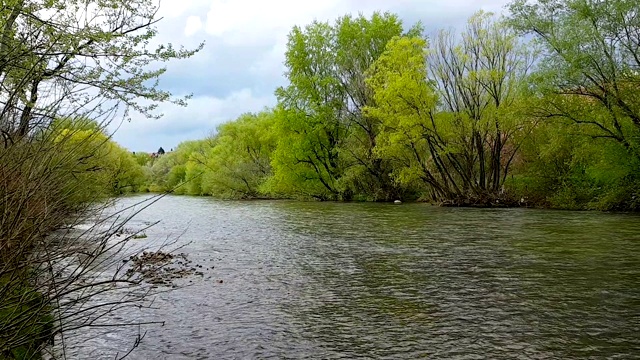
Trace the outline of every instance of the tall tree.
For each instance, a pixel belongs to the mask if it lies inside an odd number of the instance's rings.
[[[441,32],[429,50],[425,40],[418,38],[398,38],[390,43],[385,53],[372,68],[370,82],[375,91],[376,106],[370,107],[368,112],[384,121],[383,142],[379,147],[380,151],[396,160],[396,175],[400,181],[413,182],[420,180],[428,186],[431,199],[457,202],[482,201],[498,196],[518,146],[513,139],[527,127],[527,122],[514,113],[531,60],[520,45],[514,33],[503,24],[494,20],[492,14],[478,13],[471,18],[459,42],[451,32]]]
[[[591,137],[609,139],[619,143],[639,156],[640,104],[637,94],[640,87],[640,13],[637,1],[629,0],[550,0],[536,1],[518,0],[510,3],[511,23],[517,29],[536,38],[545,50],[537,89],[546,96],[544,106],[539,107],[539,115],[544,117],[565,119],[581,125]]]
[[[524,122],[510,111],[518,101],[533,62],[533,53],[520,43],[516,33],[501,21],[497,21],[492,13],[479,12],[470,18],[460,41],[456,42],[454,33],[447,31],[442,31],[433,43],[433,50],[428,58],[430,78],[434,80],[441,100],[441,110],[451,113],[455,122],[465,123],[469,131],[461,133],[457,140],[461,147],[458,162],[465,189],[479,195],[498,192],[504,181],[517,146],[507,146],[522,129]]]
[[[388,43],[385,51],[370,69],[367,81],[374,92],[375,106],[366,107],[365,112],[368,116],[378,119],[382,124],[382,130],[378,136],[375,150],[378,155],[392,161],[394,170],[393,175],[397,182],[406,186],[426,187],[431,199],[448,198],[453,197],[450,182],[446,177],[446,168],[441,167],[440,155],[443,144],[439,138],[435,111],[437,100],[433,84],[428,81],[425,59],[427,43],[425,39],[417,37],[397,37]]]
[[[278,123],[281,134],[286,139],[281,141],[274,160],[276,175],[284,183],[305,185],[299,189],[301,194],[324,199],[348,199],[352,197],[354,190],[367,191],[371,189],[354,189],[347,172],[356,167],[364,169],[358,175],[372,177],[375,187],[389,189],[389,179],[385,177],[388,172],[373,151],[379,125],[374,119],[368,118],[361,111],[362,107],[370,104],[373,98],[365,82],[365,71],[380,56],[389,40],[403,32],[402,24],[396,15],[375,13],[371,18],[346,16],[337,20],[333,26],[328,23],[315,22],[304,28],[295,27],[290,34],[286,58],[288,86],[277,90],[278,98],[283,111]]]

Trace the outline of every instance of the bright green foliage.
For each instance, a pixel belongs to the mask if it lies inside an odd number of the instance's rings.
[[[620,209],[640,209],[640,160],[628,152],[624,145],[601,138],[593,138],[593,134],[583,133],[584,128],[579,124],[566,120],[541,123],[527,140],[522,148],[521,157],[513,170],[518,174],[508,181],[508,185],[514,193],[529,203],[555,208],[613,210]]]
[[[128,192],[139,191],[145,180],[143,171],[130,152],[124,149],[114,142],[104,133],[97,128],[97,124],[89,122],[81,122],[77,125],[62,121],[59,126],[65,126],[65,128],[54,128],[54,135],[53,140],[60,155],[58,161],[65,164],[71,162],[78,164],[72,169],[68,169],[73,177],[80,180],[69,184],[75,189],[69,189],[69,193],[76,199],[71,202],[93,201]],[[82,188],[77,187],[82,184]]]
[[[332,199],[337,197],[340,191],[337,182],[339,174],[338,165],[338,151],[334,134],[325,127],[322,121],[317,120],[312,123],[313,117],[308,118],[301,112],[279,110],[276,119],[276,127],[277,147],[273,154],[272,164],[274,175],[269,181],[267,186],[272,193],[286,194],[292,197],[301,197],[323,199]]]
[[[274,167],[279,184],[287,192],[306,194],[320,198],[339,198],[341,191],[339,180],[346,165],[339,156],[339,147],[347,136],[347,126],[341,121],[340,114],[344,106],[344,93],[339,80],[334,74],[334,64],[335,48],[331,42],[334,37],[334,29],[327,23],[316,22],[303,29],[295,27],[289,37],[288,49],[286,54],[287,76],[291,84],[285,88],[278,89],[277,94],[283,108],[277,122],[280,138],[278,150],[274,155]]]
[[[276,145],[276,140],[273,128],[275,121],[275,114],[271,111],[264,111],[257,114],[246,114],[241,116],[235,121],[224,124],[219,127],[215,145],[208,154],[206,161],[207,171],[204,176],[203,186],[208,194],[229,198],[257,198],[267,196],[262,186],[272,174],[270,160]]]
[[[176,187],[174,191],[179,194],[201,195],[208,194],[201,188],[203,172],[207,171],[205,162],[206,155],[210,150],[212,146],[212,139],[203,139],[205,140],[191,141],[184,142],[178,146],[174,152],[167,154],[170,156],[173,154],[180,159],[180,165],[174,168],[170,174],[170,189]],[[168,156],[165,153],[162,157]]]
[[[146,152],[135,152],[133,154],[135,161],[139,164],[137,165],[143,166],[148,165],[152,160],[151,154],[150,154]]]
[[[545,116],[568,119],[585,127],[585,131],[595,136],[611,139],[621,143],[639,157],[638,147],[640,136],[640,101],[637,94],[640,87],[640,21],[637,1],[625,0],[596,1],[592,0],[547,0],[534,2],[519,0],[511,4],[512,24],[526,34],[533,34],[546,51],[540,74],[535,84],[540,92],[547,96],[546,106],[538,110]]]
[[[450,166],[460,178],[458,182],[465,197],[481,199],[499,197],[512,160],[524,134],[531,124],[530,117],[521,116],[518,109],[526,92],[527,75],[533,60],[532,50],[520,42],[513,30],[490,13],[479,12],[470,18],[460,41],[456,43],[453,33],[443,31],[434,42],[433,50],[428,58],[431,79],[435,81],[442,104],[440,110],[451,113],[451,128],[443,131],[453,131],[456,150],[455,159],[451,158]]]
[[[388,44],[385,52],[376,62],[372,68],[368,83],[374,91],[375,107],[366,107],[366,114],[383,122],[383,131],[378,135],[376,150],[379,157],[392,159],[394,167],[394,178],[405,186],[422,186],[423,182],[431,186],[439,186],[430,167],[430,144],[435,131],[434,114],[437,99],[432,84],[428,83],[425,59],[426,51],[426,42],[423,38],[396,37]]]
[[[349,135],[345,142],[342,153],[349,163],[342,180],[356,198],[372,200],[392,200],[409,196],[403,187],[394,182],[390,175],[393,171],[391,162],[387,159],[379,156],[375,149],[381,126],[379,119],[369,116],[362,110],[366,107],[375,105],[373,91],[366,81],[367,72],[385,50],[388,42],[398,35],[413,36],[420,36],[423,30],[420,23],[403,33],[402,23],[394,14],[375,14],[369,19],[361,16],[357,18],[343,17],[336,23],[339,27],[337,35],[338,50],[336,60],[339,76],[348,99],[346,104],[347,112],[345,119],[349,129]]]
[[[203,163],[206,153],[211,147],[209,139],[182,142],[176,149],[163,155],[159,155],[147,165],[150,176],[150,182],[148,187],[150,191],[171,192],[178,194],[204,195],[200,185],[200,178],[205,170]]]
[[[637,1],[621,0],[603,1],[581,0],[547,0],[535,2],[518,0],[511,4],[511,22],[514,27],[526,34],[532,34],[545,51],[540,69],[531,85],[543,98],[538,106],[531,108],[532,113],[550,123],[540,128],[535,135],[548,139],[549,144],[538,142],[535,149],[553,156],[548,166],[532,160],[532,167],[525,167],[530,176],[528,181],[537,184],[544,180],[544,184],[552,183],[551,187],[545,186],[536,192],[538,197],[545,197],[553,207],[613,209],[637,209],[640,178],[638,163],[640,158],[640,102],[637,94],[640,87],[640,20]],[[562,163],[561,167],[551,166],[554,162]],[[555,155],[553,148],[564,149]]]
[[[374,155],[373,151],[379,123],[362,115],[361,108],[372,102],[371,93],[365,83],[365,72],[368,68],[384,50],[386,44],[391,38],[402,34],[402,24],[396,15],[375,13],[371,18],[346,16],[337,20],[334,26],[321,22],[315,22],[303,28],[295,27],[290,34],[286,55],[287,75],[290,84],[276,91],[282,110],[276,124],[280,140],[273,161],[276,181],[279,191],[293,195],[323,199],[351,199],[354,191],[369,192],[390,191],[388,181],[384,176],[386,170]],[[375,188],[357,188],[354,174],[374,178]],[[362,170],[351,168],[357,166]]]
[[[150,180],[148,187],[150,191],[159,192],[168,191],[184,180],[184,168],[183,161],[186,162],[186,159],[179,157],[180,153],[176,150],[176,151],[168,153],[153,160],[147,167]]]
[[[529,62],[528,53],[521,51],[515,36],[502,24],[493,20],[491,14],[479,13],[472,17],[458,45],[450,32],[441,32],[432,49],[427,51],[426,41],[420,38],[397,38],[389,44],[386,52],[373,66],[369,82],[375,93],[376,106],[368,108],[371,115],[382,120],[384,129],[377,148],[381,156],[394,159],[395,179],[406,185],[424,183],[430,200],[460,203],[482,201],[498,196],[515,152],[514,139],[525,127],[526,119],[517,115],[515,109]]]
[[[257,198],[270,196],[265,187],[265,182],[272,175],[271,166],[271,157],[276,145],[276,139],[274,130],[275,116],[274,111],[264,111],[257,114],[244,114],[234,121],[226,123],[218,127],[217,134],[211,138],[197,141],[189,141],[179,144],[175,151],[159,156],[151,161],[147,167],[150,174],[149,190],[154,191],[166,191],[178,194],[199,195],[209,195],[225,198]]]

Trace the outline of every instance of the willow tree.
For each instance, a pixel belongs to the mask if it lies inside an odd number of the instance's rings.
[[[467,130],[459,134],[456,140],[459,146],[458,159],[461,167],[458,171],[465,181],[463,185],[466,191],[478,196],[498,193],[505,180],[519,143],[518,135],[531,126],[526,117],[518,116],[514,111],[526,87],[527,76],[533,62],[533,53],[521,43],[516,33],[502,21],[497,21],[492,13],[480,12],[471,17],[460,41],[456,41],[454,35],[447,31],[441,32],[433,44],[433,51],[428,58],[430,78],[434,80],[441,102],[441,110],[450,113],[454,121]]]
[[[399,183],[409,187],[426,187],[431,199],[450,198],[454,195],[450,186],[455,184],[449,179],[441,161],[444,143],[439,137],[435,111],[437,100],[433,84],[428,81],[425,61],[427,41],[419,37],[397,37],[388,43],[385,51],[369,70],[368,83],[374,91],[375,106],[365,107],[366,114],[382,122],[382,130],[377,138],[376,153],[380,156],[392,160],[394,168],[393,177]]]
[[[538,109],[541,116],[568,120],[582,126],[587,134],[593,138],[602,138],[618,142],[639,157],[640,115],[640,102],[637,95],[640,88],[640,13],[637,1],[629,0],[596,1],[592,0],[556,0],[534,1],[518,0],[510,4],[511,22],[516,29],[532,36],[542,45],[545,50],[537,89],[546,96],[545,106]]]
[[[533,109],[535,115],[545,120],[544,141],[539,141],[531,150],[535,172],[534,184],[548,183],[541,192],[553,206],[588,209],[640,209],[640,101],[638,95],[640,88],[640,13],[637,1],[623,0],[596,1],[592,0],[557,0],[531,1],[518,0],[511,3],[511,25],[540,44],[543,54],[533,88],[543,96],[543,101]]]
[[[365,72],[384,50],[387,42],[392,38],[403,33],[402,23],[395,15],[375,13],[371,18],[346,16],[338,19],[333,26],[325,22],[315,22],[303,28],[296,27],[290,32],[286,55],[287,75],[290,85],[277,90],[278,100],[283,111],[278,126],[282,137],[274,158],[275,172],[280,184],[289,189],[285,191],[323,199],[350,199],[354,192],[391,192],[392,185],[387,175],[390,171],[373,152],[380,123],[363,114],[361,108],[372,104],[373,97],[365,82]],[[358,180],[365,177],[371,179],[357,184]]]
[[[203,188],[206,193],[219,197],[236,198],[257,198],[267,196],[264,186],[266,181],[272,176],[271,162],[271,156],[276,146],[276,137],[272,129],[275,121],[275,115],[273,111],[265,111],[255,114],[244,114],[237,119],[219,126],[215,146],[208,152],[205,162],[207,169],[203,177]]]
[[[124,193],[137,191],[144,182],[144,176],[142,168],[135,160],[133,154],[117,144],[94,122],[78,125],[64,121],[55,123],[53,130],[54,142],[60,144],[57,148],[61,158],[53,164],[64,164],[69,153],[78,153],[80,159],[71,170],[71,175],[79,181],[74,181],[66,185],[73,187],[67,190],[73,197],[73,202],[80,203],[87,201],[96,201]]]
[[[215,138],[206,138],[199,140],[192,140],[181,142],[174,150],[163,155],[158,155],[152,159],[148,166],[150,181],[150,190],[157,192],[168,192],[180,194],[202,195],[201,182],[201,176],[206,170],[205,162],[206,156],[215,143]]]
[[[399,179],[420,179],[428,186],[432,200],[451,201],[456,203],[483,202],[499,197],[511,163],[519,146],[519,137],[532,125],[517,113],[520,96],[524,90],[524,81],[531,63],[531,57],[520,43],[515,33],[503,23],[495,21],[492,14],[480,12],[473,16],[459,40],[451,31],[442,31],[429,49],[423,39],[413,37],[395,40],[372,69],[371,84],[375,91],[377,105],[369,110],[384,121],[386,144],[379,150],[397,159],[400,166]],[[398,157],[398,148],[405,148]]]

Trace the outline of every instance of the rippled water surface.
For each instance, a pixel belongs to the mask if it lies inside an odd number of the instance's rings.
[[[640,359],[640,217],[634,215],[513,209],[474,209],[440,208],[422,204],[303,203],[282,201],[226,202],[206,198],[166,197],[139,215],[131,224],[135,227],[158,219],[162,222],[146,232],[149,245],[177,236],[192,260],[205,266],[205,277],[193,277],[187,286],[157,296],[153,311],[126,313],[126,317],[140,316],[142,320],[165,320],[165,326],[148,326],[145,338],[129,358],[148,359],[331,358],[450,359]],[[138,329],[111,329],[78,344],[69,339],[69,353],[80,358],[114,358],[115,352],[130,346]],[[142,199],[137,197],[122,200],[129,204]]]

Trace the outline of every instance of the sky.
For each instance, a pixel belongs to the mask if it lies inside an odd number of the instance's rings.
[[[186,140],[202,139],[214,133],[219,124],[233,120],[243,113],[259,111],[276,103],[274,91],[277,87],[286,85],[284,61],[287,35],[294,25],[304,26],[315,20],[332,21],[346,14],[370,16],[374,11],[388,11],[398,14],[407,28],[421,20],[428,36],[442,29],[461,29],[469,16],[479,10],[502,13],[509,0],[317,0],[313,1],[291,0],[160,0],[158,35],[156,41],[193,48],[205,41],[205,48],[191,58],[166,62],[167,71],[160,80],[160,87],[177,96],[193,95],[187,106],[182,107],[167,103],[160,104],[158,111],[164,115],[159,119],[149,119],[134,113],[130,121],[112,123],[115,141],[132,151],[156,152],[159,147],[169,150]]]

